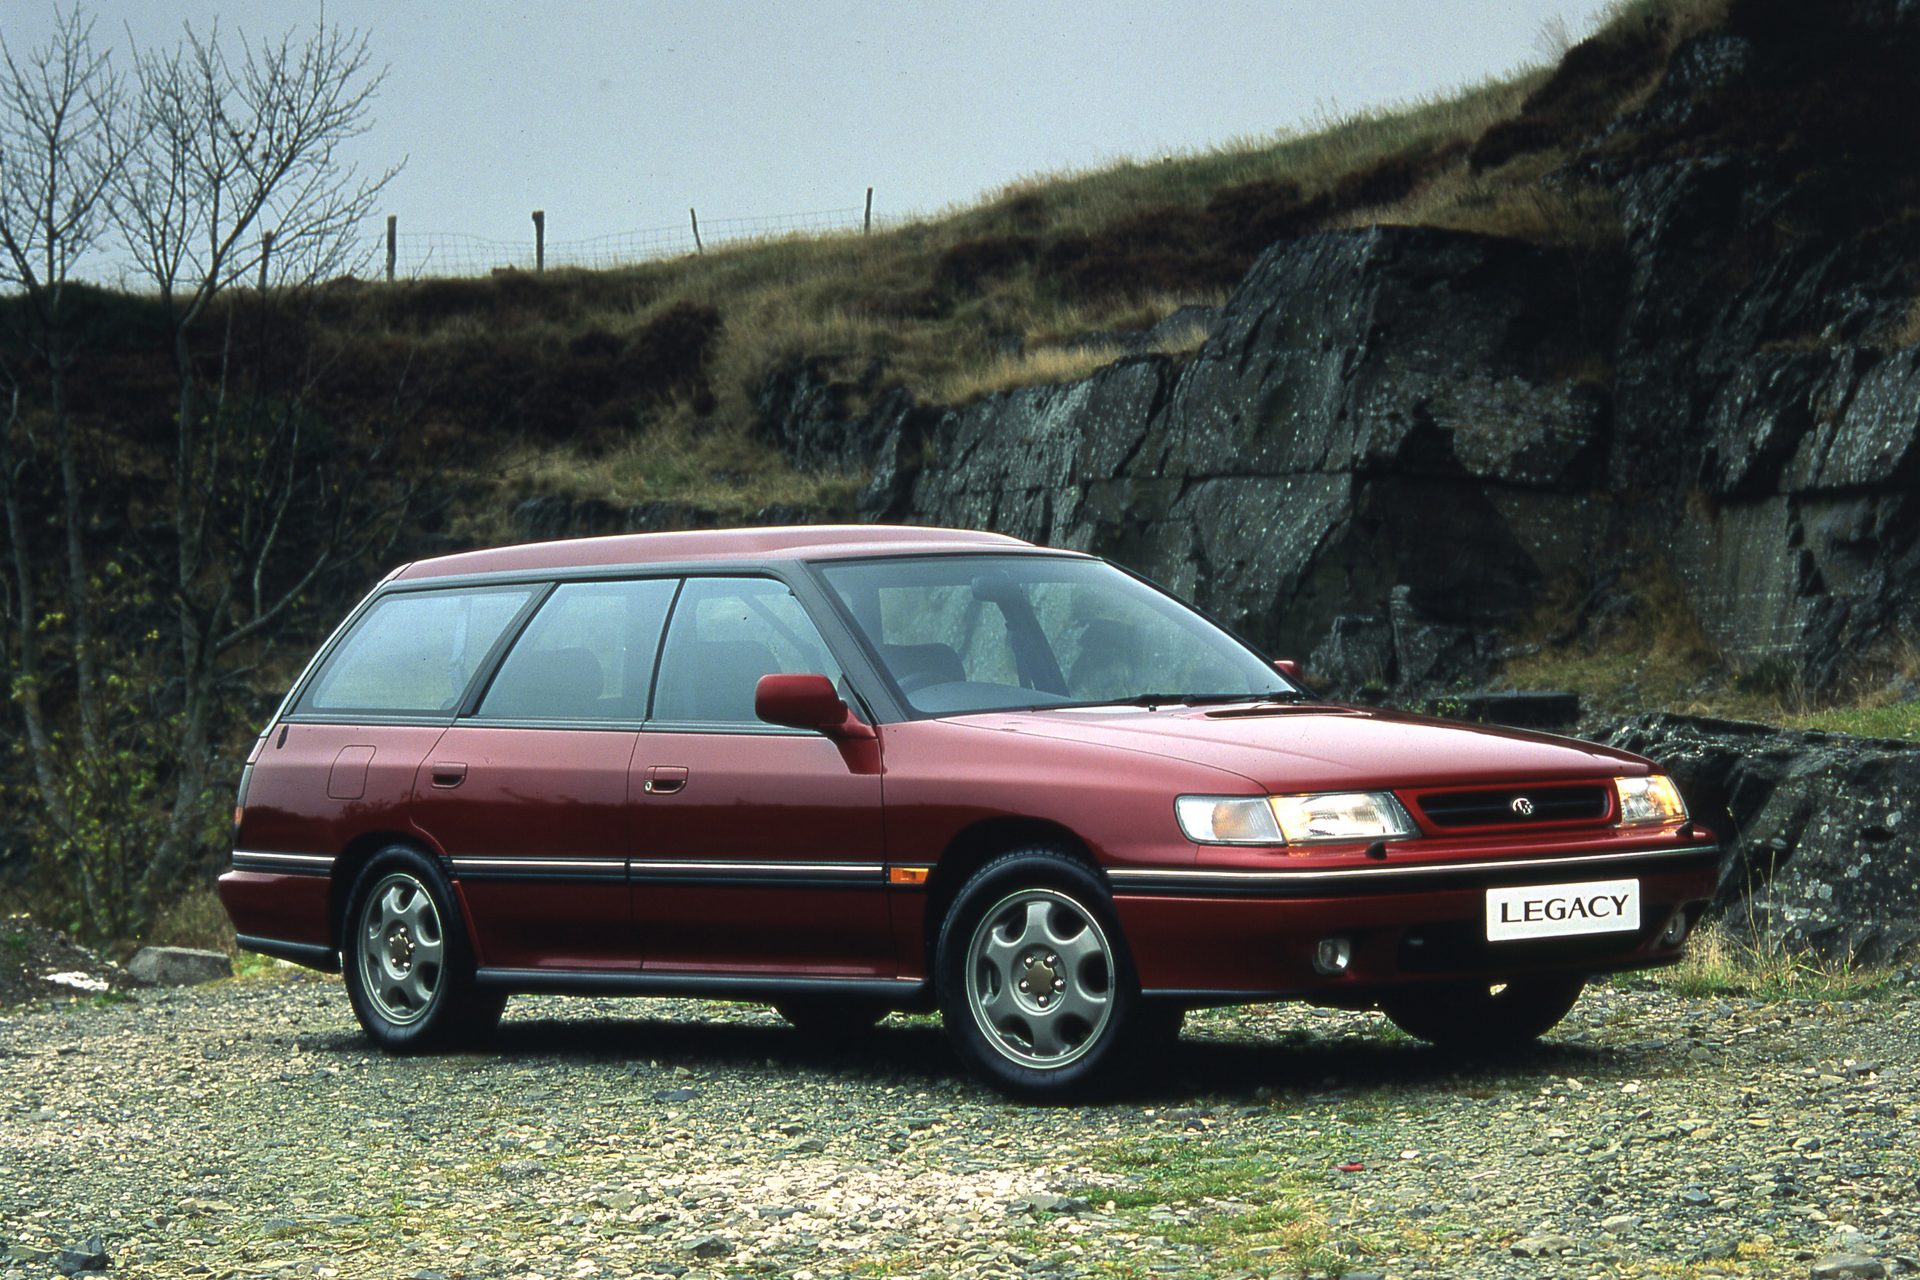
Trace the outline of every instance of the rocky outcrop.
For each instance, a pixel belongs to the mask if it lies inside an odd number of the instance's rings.
[[[1020,389],[940,412],[882,391],[874,369],[842,387],[818,360],[784,368],[760,397],[760,432],[803,468],[871,468],[864,517],[984,527],[1113,556],[1182,592],[1279,653],[1326,656],[1359,678],[1430,690],[1482,671],[1498,651],[1489,636],[1532,614],[1549,585],[1587,591],[1662,556],[1681,574],[1702,627],[1733,664],[1825,688],[1861,657],[1920,629],[1920,220],[1920,76],[1920,9],[1865,0],[1834,7],[1738,0],[1725,29],[1680,45],[1647,104],[1581,142],[1553,183],[1604,198],[1620,212],[1617,247],[1572,251],[1442,231],[1383,227],[1301,236],[1273,244],[1205,327],[1212,336],[1190,360],[1134,354],[1074,385]]]
[[[1672,771],[1696,818],[1717,831],[1726,851],[1716,905],[1728,925],[1795,950],[1812,950],[1834,961],[1889,962],[1920,953],[1920,744],[1775,729],[1770,726],[1658,714],[1620,725],[1603,736],[1612,745],[1650,756]]]
[[[1400,613],[1445,626],[1481,629],[1524,616],[1543,582],[1577,563],[1606,516],[1584,499],[1606,456],[1608,391],[1590,376],[1600,352],[1578,319],[1584,305],[1610,291],[1610,269],[1508,241],[1422,230],[1383,228],[1287,241],[1267,253],[1221,311],[1213,335],[1190,361],[1151,356],[1126,359],[1080,383],[1009,392],[939,418],[906,505],[915,520],[981,527],[1112,555],[1193,599],[1276,651],[1306,655],[1357,602],[1391,613],[1394,587],[1407,585]],[[1561,341],[1539,341],[1547,317],[1569,324]]]
[[[1080,383],[1007,392],[884,437],[868,515],[988,528],[1114,556],[1190,597],[1274,650],[1306,656],[1334,641],[1337,617],[1410,617],[1459,631],[1446,661],[1397,662],[1384,675],[1402,686],[1450,680],[1493,657],[1488,636],[1532,614],[1547,586],[1661,553],[1681,571],[1706,631],[1739,667],[1776,663],[1816,687],[1832,682],[1851,657],[1920,625],[1920,350],[1846,344],[1786,352],[1723,332],[1760,303],[1724,300],[1721,324],[1679,305],[1667,255],[1686,199],[1672,191],[1642,213],[1654,227],[1620,259],[1578,258],[1491,238],[1383,227],[1276,244],[1223,308],[1214,335],[1193,359],[1127,358]],[[1696,331],[1729,348],[1710,361],[1696,352]],[[921,466],[906,487],[901,459]]]

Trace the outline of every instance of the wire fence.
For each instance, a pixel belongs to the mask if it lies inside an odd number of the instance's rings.
[[[394,233],[391,240],[393,271],[396,278],[477,276],[504,269],[566,268],[606,269],[695,253],[719,245],[803,235],[861,231],[883,223],[861,207],[781,215],[695,220],[691,210],[688,224],[630,231],[574,240],[545,240],[542,254],[535,233],[515,242],[455,233]],[[376,264],[385,256],[388,245],[384,240],[375,254]]]

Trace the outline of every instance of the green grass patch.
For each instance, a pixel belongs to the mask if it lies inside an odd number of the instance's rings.
[[[1920,740],[1920,699],[1879,706],[1840,707],[1785,717],[1789,727],[1881,738]]]
[[[17,957],[24,956],[27,952],[29,944],[28,936],[23,932],[11,932],[0,937],[0,949]]]
[[[296,968],[271,956],[249,951],[239,951],[232,957],[233,981],[276,981],[285,977]]]
[[[1353,1257],[1337,1248],[1332,1230],[1314,1204],[1308,1184],[1295,1174],[1281,1171],[1268,1151],[1257,1147],[1231,1146],[1213,1139],[1193,1136],[1146,1143],[1116,1143],[1091,1149],[1082,1158],[1095,1171],[1075,1192],[1122,1219],[1126,1230],[1164,1238],[1169,1245],[1204,1249],[1211,1264],[1224,1271],[1250,1268],[1288,1274],[1356,1270]],[[1130,1274],[1126,1263],[1095,1264],[1103,1274]],[[1043,1229],[1034,1233],[1035,1248],[1045,1251],[1046,1237]],[[1361,1240],[1359,1246],[1370,1253],[1375,1246]]]

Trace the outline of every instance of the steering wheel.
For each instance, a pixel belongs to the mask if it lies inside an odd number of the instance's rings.
[[[921,670],[908,673],[897,678],[897,683],[902,693],[912,693],[937,684],[948,683],[938,672]]]

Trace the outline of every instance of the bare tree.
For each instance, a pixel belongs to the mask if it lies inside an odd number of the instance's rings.
[[[81,518],[82,490],[76,446],[68,414],[67,380],[78,356],[69,326],[69,284],[74,266],[93,250],[110,225],[109,200],[129,144],[123,82],[111,66],[110,54],[93,47],[92,24],[77,8],[58,16],[48,43],[19,55],[0,35],[0,276],[16,284],[24,295],[30,331],[24,336],[48,377],[50,429],[63,495],[67,617],[78,675],[76,701],[82,745],[89,751],[99,748],[100,722],[94,694],[97,680],[92,608]],[[20,702],[37,773],[45,774],[48,737],[38,695],[35,604],[17,535],[20,470],[26,461],[14,438],[24,433],[14,386],[4,464],[15,468],[5,491],[23,614],[15,631],[20,653]]]
[[[208,399],[196,368],[193,335],[219,295],[260,268],[271,232],[273,279],[282,286],[313,283],[351,265],[358,226],[396,170],[362,176],[341,151],[371,126],[371,105],[385,75],[371,65],[366,36],[322,21],[303,35],[258,43],[224,41],[217,26],[203,36],[188,26],[175,49],[136,60],[137,102],[141,131],[116,187],[115,211],[129,254],[156,291],[169,321],[178,397],[172,487],[171,573],[167,574],[178,672],[180,722],[171,819],[145,875],[147,888],[169,886],[181,873],[204,809],[211,773],[211,743],[223,654],[277,621],[380,522],[359,494],[360,475],[318,487],[321,506],[301,513],[320,535],[295,543],[282,535],[289,513],[316,498],[300,468],[316,457],[303,443],[303,410],[239,411],[226,401],[224,376]],[[233,310],[229,306],[222,359],[231,351]]]

